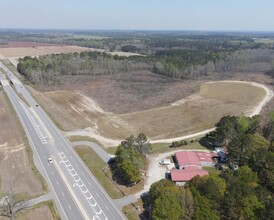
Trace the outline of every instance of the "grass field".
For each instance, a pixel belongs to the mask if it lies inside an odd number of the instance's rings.
[[[132,134],[136,135],[141,132],[145,133],[150,139],[160,139],[177,137],[204,130],[213,127],[218,120],[223,116],[228,115],[243,115],[255,106],[263,99],[266,93],[264,89],[248,84],[233,82],[217,82],[213,83],[206,83],[202,85],[199,92],[184,99],[163,107],[142,111],[124,114],[117,114],[105,112],[92,102],[82,94],[71,91],[63,91],[40,93],[32,89],[31,90],[38,100],[59,124],[66,130],[72,130],[89,126],[96,136],[90,136],[97,139],[99,135],[106,138],[120,140],[126,138]]]
[[[110,196],[110,197],[114,199],[121,198],[123,197],[123,195],[114,184],[111,179],[109,179],[107,175],[102,170],[106,167],[106,163],[103,161],[101,159],[93,150],[88,147],[83,146],[79,146],[75,148],[77,152],[83,161],[93,174],[101,184]]]

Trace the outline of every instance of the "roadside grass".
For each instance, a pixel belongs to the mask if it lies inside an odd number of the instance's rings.
[[[55,205],[53,201],[51,200],[43,202],[37,204],[34,206],[19,213],[18,214],[15,219],[18,220],[25,220],[29,219],[27,214],[36,209],[42,208],[40,207],[46,206],[48,207],[51,213],[51,216],[52,220],[61,220],[61,219],[58,213]]]
[[[37,102],[45,112],[52,122],[56,125],[59,130],[64,131],[65,131],[61,124],[51,115],[51,113],[46,111],[45,109],[46,109],[43,104],[38,101],[38,103],[37,101],[34,97],[35,96],[32,96],[36,102]]]
[[[142,211],[143,213],[143,203],[141,199],[138,199],[137,202],[127,205],[122,208],[122,212],[124,213],[128,220],[138,220],[140,219],[139,215],[140,215]]]
[[[128,220],[138,220],[140,219],[137,211],[130,203],[129,205],[127,205],[122,208],[122,212],[124,213]]]
[[[112,172],[110,168],[91,148],[84,146],[79,146],[75,147],[75,149],[78,154],[86,165],[94,175],[104,188],[111,198],[116,199],[139,192],[139,191],[143,190],[144,186],[144,180],[142,179],[139,183],[135,185],[130,187],[118,184],[114,179],[113,181],[113,176]]]
[[[61,220],[60,216],[59,215],[56,207],[54,202],[52,201],[54,200],[51,200],[47,201],[37,204],[37,206],[41,205],[40,206],[44,205],[48,206],[49,210],[50,209],[52,216],[54,220]]]
[[[72,142],[84,141],[93,142],[97,144],[99,146],[105,150],[106,149],[102,143],[101,143],[97,140],[93,138],[86,136],[74,135],[70,135],[72,136],[66,136],[69,141]]]
[[[29,144],[27,137],[19,119],[6,93],[4,93],[4,96],[8,104],[10,111],[10,112],[14,117],[16,121],[17,125],[17,127],[23,138],[24,145],[26,146],[26,151],[28,158],[28,160],[31,166],[31,169],[42,186],[42,191],[43,189],[44,193],[48,192],[48,187],[44,178],[40,173],[36,167],[34,163],[33,156],[33,152]],[[36,197],[40,195],[36,195],[35,197]],[[43,194],[42,192],[41,196]]]
[[[79,146],[75,147],[75,149],[78,154],[83,161],[96,178],[104,188],[111,198],[116,199],[121,198],[124,196],[123,195],[116,186],[113,180],[106,175],[103,171],[103,169],[107,166],[105,162],[97,155],[95,151],[94,151],[88,147],[84,146]]]
[[[108,147],[110,148],[106,148],[106,152],[109,154],[114,155],[116,154],[116,151],[118,147]]]
[[[87,136],[72,135],[70,136],[66,136],[69,141],[71,142],[86,141],[93,142],[95,143],[103,149],[108,153],[112,155],[115,155],[116,151],[118,147],[105,147],[102,143],[95,139]]]

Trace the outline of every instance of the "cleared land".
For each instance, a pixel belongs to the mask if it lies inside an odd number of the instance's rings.
[[[85,51],[92,51],[105,52],[109,53],[113,55],[126,56],[140,55],[140,54],[125,52],[108,52],[102,49],[89,48],[85,47],[75,46],[64,45],[52,44],[41,43],[29,42],[10,42],[7,44],[0,45],[0,59],[10,59],[13,64],[17,65],[17,63],[16,59],[26,56],[37,56],[49,54],[68,53],[72,53],[76,52],[79,53]]]
[[[93,100],[78,92],[70,91],[63,91],[39,93],[32,89],[32,92],[50,114],[64,129],[68,130],[90,126],[86,131],[90,135],[101,142],[106,143],[104,138],[120,140],[132,134],[137,134],[142,131],[151,139],[156,139],[171,138],[189,134],[213,127],[216,122],[224,115],[239,115],[247,113],[252,109],[265,97],[266,93],[264,89],[248,84],[233,82],[217,82],[213,83],[206,83],[202,85],[198,93],[191,95],[186,98],[163,107],[142,111],[124,114],[118,114],[106,112],[96,104]]]
[[[0,95],[0,150],[0,165],[1,187],[1,192],[6,192],[12,189],[15,193],[22,193],[31,196],[39,195],[43,193],[43,187],[41,183],[37,178],[32,169],[32,164],[29,162],[27,150],[28,151],[23,135],[23,131],[21,127],[18,127],[18,121],[16,121],[15,114],[10,109],[9,103],[7,101],[3,92],[1,90]]]
[[[15,193],[22,194],[23,198],[28,199],[43,194],[45,190],[40,179],[38,179],[35,173],[38,171],[32,169],[33,165],[29,160],[29,156],[32,155],[29,148],[26,144],[26,139],[23,135],[24,133],[21,127],[19,125],[14,112],[10,110],[11,106],[7,100],[3,91],[0,91],[0,162],[0,196],[11,189]],[[43,220],[49,220],[53,219],[50,209],[47,205],[43,205],[25,210],[21,212],[16,216],[15,220],[34,220],[38,219]],[[6,220],[10,218],[0,217],[1,220]]]

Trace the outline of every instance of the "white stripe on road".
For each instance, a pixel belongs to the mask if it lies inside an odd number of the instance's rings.
[[[80,211],[84,218],[85,219],[89,220],[90,219],[86,211],[83,207],[81,203],[75,194],[73,190],[72,190],[70,185],[64,175],[61,169],[60,168],[58,163],[54,161],[54,164],[58,171],[58,172],[63,180],[64,183],[74,199],[75,202],[80,210]]]

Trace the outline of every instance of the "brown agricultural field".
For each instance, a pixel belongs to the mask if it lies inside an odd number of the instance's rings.
[[[33,47],[18,47],[4,48],[0,48],[0,58],[2,55],[2,59],[7,58],[7,59],[12,58],[17,58],[27,56],[37,56],[49,54],[58,53],[83,52],[83,51],[94,50],[95,52],[95,49],[88,48],[75,46],[64,46],[60,45],[58,46],[53,46]]]
[[[105,52],[109,53],[113,55],[126,56],[140,55],[140,54],[125,52],[108,52],[102,49],[89,48],[85,47],[75,46],[66,45],[50,44],[45,43],[25,42],[9,42],[9,44],[5,45],[0,45],[0,59],[10,59],[10,60],[16,67],[17,63],[17,59],[21,57],[28,56],[37,56],[49,54],[69,53],[73,53],[75,52],[79,53],[85,51],[92,51]]]

